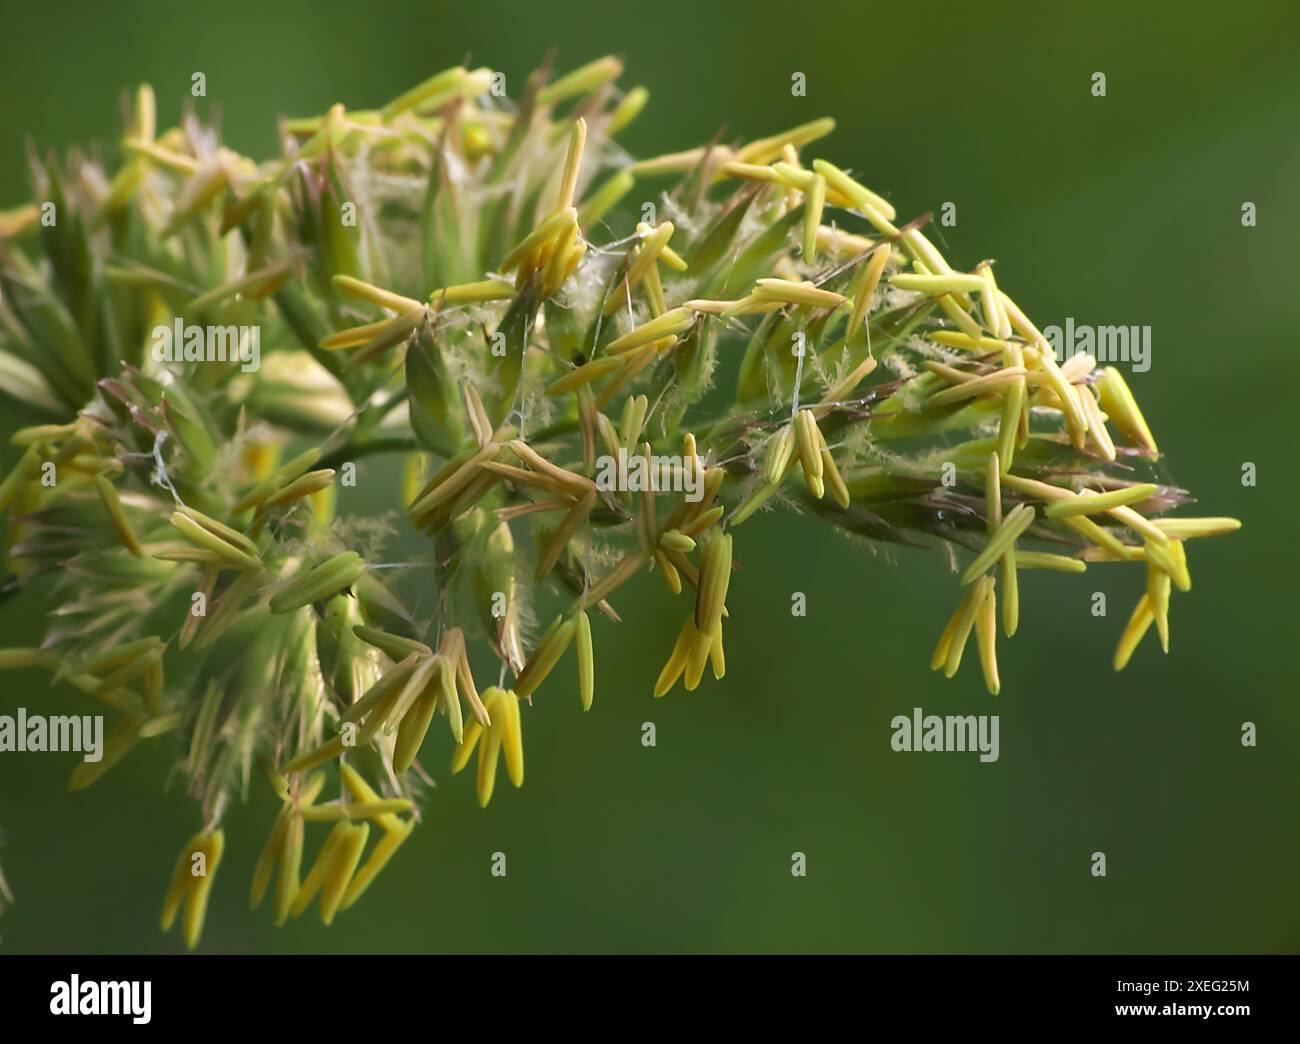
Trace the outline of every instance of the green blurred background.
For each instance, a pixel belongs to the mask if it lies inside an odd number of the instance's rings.
[[[435,70],[468,59],[506,72],[513,93],[552,46],[563,70],[610,51],[626,58],[625,84],[646,83],[652,103],[624,140],[638,156],[690,147],[724,127],[727,139],[760,136],[826,113],[840,122],[823,151],[914,215],[955,201],[958,227],[941,232],[958,267],[996,256],[1000,280],[1040,323],[1151,324],[1154,364],[1130,379],[1168,459],[1168,477],[1200,497],[1199,513],[1240,515],[1243,533],[1193,545],[1194,592],[1175,599],[1170,657],[1149,637],[1122,676],[1110,671],[1114,643],[1141,588],[1141,570],[1093,569],[1084,577],[1029,574],[1020,635],[1001,646],[1003,695],[988,697],[972,665],[950,683],[925,668],[957,589],[940,552],[878,552],[798,516],[764,515],[738,541],[726,680],[653,702],[649,689],[678,629],[680,610],[656,582],[621,600],[623,627],[597,621],[598,687],[594,711],[581,713],[569,665],[524,715],[529,780],[478,809],[469,773],[450,779],[441,760],[423,825],[363,901],[327,931],[311,914],[279,931],[246,907],[248,876],[273,814],[265,795],[231,816],[203,945],[206,951],[1295,951],[1300,945],[1300,705],[1296,698],[1296,264],[1300,106],[1296,9],[1287,3],[1216,6],[817,3],[496,4],[281,2],[69,4],[4,2],[0,7],[0,208],[26,200],[25,137],[54,150],[89,140],[114,148],[122,89],[151,81],[167,127],[202,70],[232,146],[259,155],[274,147],[274,117],[378,105]],[[18,901],[0,920],[4,951],[136,952],[180,949],[155,923],[175,854],[197,824],[177,781],[160,797],[174,753],[162,742],[135,754],[87,793],[63,792],[76,756],[0,756],[0,860]],[[973,755],[892,753],[889,720],[917,705],[932,713],[1000,713],[1002,759],[984,766]],[[0,675],[1,709],[81,707],[38,675]],[[36,607],[0,605],[0,645],[33,640]],[[1097,621],[1088,611],[1093,590],[1108,593],[1111,616]],[[491,852],[508,853],[508,878],[489,876]],[[808,594],[808,617],[790,616],[791,592]],[[1259,725],[1258,748],[1240,746],[1245,720]],[[1258,205],[1258,228],[1241,227],[1242,202]],[[1090,876],[1092,852],[1107,853],[1108,877]],[[808,877],[790,876],[793,851],[807,853]],[[657,724],[658,747],[640,746],[642,722]],[[1258,487],[1242,488],[1242,462],[1258,465]],[[2,404],[4,433],[29,420]],[[807,74],[807,98],[790,96],[793,72]],[[1107,74],[1107,97],[1090,95],[1092,72]]]

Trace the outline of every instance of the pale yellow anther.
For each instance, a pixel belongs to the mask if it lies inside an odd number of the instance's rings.
[[[836,308],[847,303],[847,298],[835,292],[821,289],[808,281],[796,283],[781,279],[761,278],[756,281],[755,295],[761,300],[819,308]]]

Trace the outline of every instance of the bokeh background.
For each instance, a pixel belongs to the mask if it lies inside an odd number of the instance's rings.
[[[439,775],[423,824],[362,903],[325,930],[311,914],[279,931],[246,907],[247,881],[273,812],[264,795],[226,820],[228,852],[216,882],[203,949],[244,952],[401,951],[1295,951],[1300,945],[1300,703],[1297,699],[1297,268],[1300,77],[1294,58],[1300,15],[1286,2],[1171,9],[1137,4],[749,3],[527,4],[222,0],[219,4],[4,2],[0,7],[0,208],[26,200],[25,138],[46,149],[117,138],[120,91],[143,80],[156,86],[163,127],[177,117],[194,71],[203,71],[232,146],[257,155],[274,147],[274,116],[378,105],[435,70],[468,59],[505,71],[514,86],[555,46],[561,70],[614,51],[653,99],[624,141],[638,155],[691,147],[723,127],[728,139],[763,135],[826,113],[840,121],[824,152],[892,197],[905,216],[957,203],[958,227],[944,232],[950,258],[961,267],[996,256],[1000,280],[1040,323],[1150,324],[1154,364],[1130,379],[1168,459],[1168,478],[1196,492],[1202,513],[1240,515],[1243,532],[1193,546],[1194,592],[1175,599],[1170,657],[1149,638],[1122,676],[1111,673],[1112,647],[1143,582],[1138,569],[1026,577],[1021,635],[1002,646],[1003,695],[989,698],[971,666],[950,683],[926,670],[930,650],[955,598],[941,552],[878,553],[798,516],[767,515],[747,525],[738,549],[726,680],[652,702],[649,689],[678,628],[679,611],[657,583],[622,601],[623,627],[599,624],[596,708],[581,713],[568,665],[525,716],[528,782],[478,809],[469,776]],[[136,753],[87,793],[63,792],[76,756],[0,755],[0,861],[18,900],[0,920],[4,951],[130,952],[180,949],[155,923],[176,851],[197,825],[178,785],[160,792],[174,753],[163,742]],[[932,713],[1000,713],[1002,758],[891,752],[889,719],[917,705]],[[3,675],[0,708],[81,706],[37,675]],[[39,620],[32,604],[0,606],[0,645],[31,642]],[[1107,592],[1111,616],[1098,621],[1088,611],[1093,590]],[[807,618],[790,616],[791,592],[808,594]],[[1258,748],[1241,747],[1242,722],[1258,724]],[[508,878],[488,874],[496,850],[508,855]],[[790,876],[793,851],[807,853],[808,877]],[[1258,227],[1241,227],[1242,202],[1258,205]],[[657,724],[658,747],[640,746],[642,722]],[[1092,852],[1107,853],[1108,877],[1090,875]],[[28,420],[3,403],[3,434]],[[794,71],[807,74],[807,98],[790,96]],[[1107,74],[1107,97],[1090,95],[1092,72]],[[1258,487],[1242,488],[1244,461],[1258,465]]]

